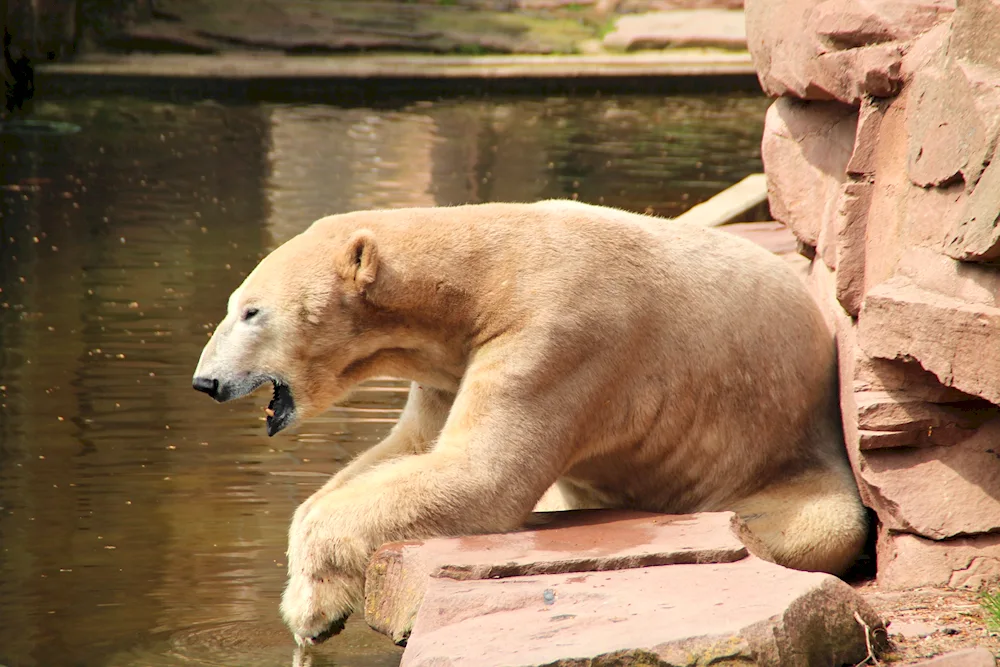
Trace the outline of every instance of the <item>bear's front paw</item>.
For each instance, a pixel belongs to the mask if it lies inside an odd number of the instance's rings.
[[[347,618],[353,610],[357,601],[363,597],[363,578],[358,582],[351,577],[336,574],[320,577],[299,574],[291,576],[282,597],[281,608],[282,616],[299,646],[318,644],[339,633],[344,627]]]

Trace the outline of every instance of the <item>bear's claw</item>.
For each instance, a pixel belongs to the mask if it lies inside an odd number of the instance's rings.
[[[295,637],[296,643],[300,646],[309,646],[321,644],[330,638],[339,634],[345,628],[347,617],[344,616],[337,619],[323,631],[316,635],[311,637],[307,637],[296,634]]]

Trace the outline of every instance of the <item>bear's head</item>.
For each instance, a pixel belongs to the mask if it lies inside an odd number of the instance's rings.
[[[229,298],[227,312],[202,352],[193,379],[193,387],[222,402],[246,396],[270,381],[274,393],[266,411],[267,433],[272,436],[297,421],[320,413],[345,394],[353,382],[346,379],[351,365],[366,354],[373,333],[365,325],[366,313],[371,307],[368,293],[376,279],[379,261],[373,233],[363,229],[338,238],[307,230],[266,256]]]

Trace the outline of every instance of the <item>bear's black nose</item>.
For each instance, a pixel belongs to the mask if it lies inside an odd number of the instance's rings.
[[[219,384],[217,379],[202,377],[195,377],[193,380],[193,387],[194,389],[205,393],[214,398],[215,398],[218,392]]]

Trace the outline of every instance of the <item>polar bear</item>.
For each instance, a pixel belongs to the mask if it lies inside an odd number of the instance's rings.
[[[380,544],[396,540],[512,530],[521,526],[548,489],[569,507],[615,507],[674,513],[733,510],[752,532],[752,551],[791,568],[839,573],[852,563],[866,539],[866,518],[847,459],[839,420],[833,338],[815,303],[785,262],[753,244],[722,231],[569,201],[495,204],[356,212],[323,218],[267,256],[229,298],[228,310],[201,355],[192,384],[220,402],[241,397],[270,382],[274,389],[265,420],[269,436],[323,411],[360,381],[376,376],[407,378],[413,382],[402,416],[386,439],[350,463],[297,509],[289,530],[288,582],[280,608],[299,644],[316,643],[337,632],[362,599],[366,563]]]

